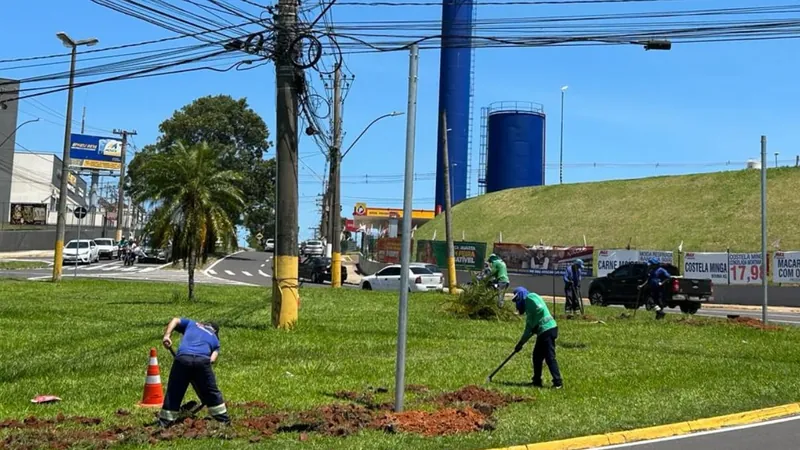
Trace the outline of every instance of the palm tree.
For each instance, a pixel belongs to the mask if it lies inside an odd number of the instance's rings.
[[[204,143],[188,146],[178,142],[167,152],[159,153],[147,159],[140,169],[139,175],[143,181],[141,189],[134,194],[137,202],[150,201],[156,206],[147,227],[159,244],[171,241],[174,249],[173,254],[185,254],[188,265],[188,298],[194,300],[194,273],[197,261],[211,238],[218,238],[231,247],[236,247],[235,227],[230,213],[238,210],[240,214],[244,207],[243,195],[238,186],[241,179],[240,173],[220,168],[220,152]]]

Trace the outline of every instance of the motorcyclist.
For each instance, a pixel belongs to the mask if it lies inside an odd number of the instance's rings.
[[[493,287],[498,290],[498,298],[497,303],[498,307],[503,308],[505,292],[509,286],[509,281],[506,265],[500,257],[495,254],[491,254],[487,260],[489,265],[490,271],[486,278],[488,282],[492,283]]]
[[[578,259],[566,268],[563,276],[565,295],[566,308],[567,313],[579,311],[580,307],[578,295],[581,286],[582,272],[584,265],[583,260]]]
[[[660,265],[660,261],[656,258],[651,258],[647,261],[650,266],[648,281],[650,289],[650,295],[655,305],[656,315],[655,319],[663,319],[665,315],[664,308],[664,285],[671,277],[671,275],[665,268]]]

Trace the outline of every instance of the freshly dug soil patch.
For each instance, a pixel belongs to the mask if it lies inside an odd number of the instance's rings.
[[[406,385],[406,390],[407,392],[416,393],[426,393],[430,391],[430,390],[427,386],[416,384]]]
[[[25,429],[39,429],[49,427],[56,424],[71,423],[90,426],[97,425],[101,423],[103,419],[80,416],[67,417],[60,413],[55,418],[49,419],[38,418],[34,416],[30,416],[20,421],[11,419],[0,422],[0,429],[8,428]]]
[[[264,436],[270,436],[277,432],[282,422],[286,417],[286,415],[280,414],[269,414],[264,416],[254,417],[248,417],[241,422],[245,427],[257,431]]]
[[[404,432],[415,433],[430,437],[495,429],[494,426],[486,415],[472,408],[461,409],[447,408],[432,412],[422,411],[411,411],[386,415],[375,422],[378,428],[388,432]]]
[[[777,326],[773,325],[765,324],[760,320],[750,317],[738,317],[734,319],[729,319],[728,322],[748,327],[753,328],[764,330],[780,330],[781,328]]]
[[[435,399],[436,403],[443,406],[451,406],[459,404],[482,404],[489,405],[495,408],[504,406],[510,403],[522,402],[529,399],[522,397],[509,395],[494,391],[488,390],[474,385],[470,385],[456,391],[442,394]]]
[[[369,426],[375,418],[375,412],[368,409],[363,406],[351,404],[347,405],[332,404],[321,407],[317,409],[300,413],[296,422],[288,426],[281,427],[280,431],[311,431],[332,436],[344,436],[355,433]]]

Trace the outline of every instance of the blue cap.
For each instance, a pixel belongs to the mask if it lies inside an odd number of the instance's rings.
[[[653,257],[648,260],[648,263],[652,265],[656,265],[660,264],[660,262],[657,258]]]
[[[529,294],[529,293],[526,288],[522,287],[518,287],[513,290],[514,296],[514,301],[516,302],[523,301]]]
[[[584,261],[581,259],[579,259],[575,261],[575,265],[576,263],[580,268],[584,267]]]

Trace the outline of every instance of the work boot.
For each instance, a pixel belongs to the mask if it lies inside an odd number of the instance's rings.
[[[558,390],[563,389],[563,383],[559,383],[561,384],[553,384],[552,388],[555,390]]]
[[[532,380],[531,385],[532,387],[541,388],[543,387],[543,384],[541,380],[534,380],[536,379]]]
[[[659,320],[664,318],[666,314],[663,310],[657,310],[656,313],[656,320]]]

